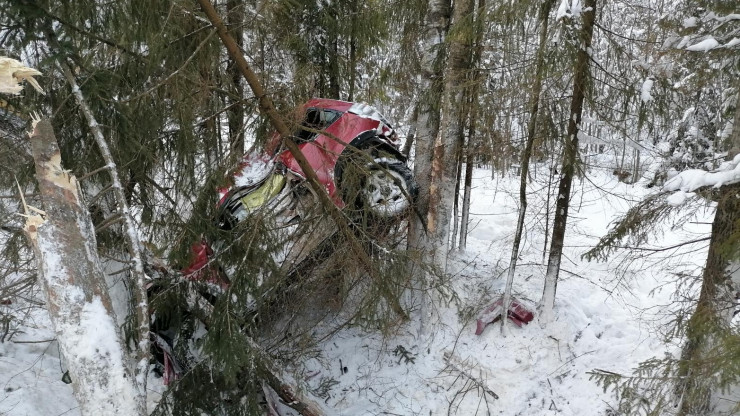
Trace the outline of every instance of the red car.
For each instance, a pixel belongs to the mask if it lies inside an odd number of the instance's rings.
[[[406,158],[398,149],[398,137],[391,124],[374,108],[368,105],[328,99],[312,99],[302,106],[305,116],[304,120],[293,138],[324,186],[334,203],[341,208],[351,205],[367,214],[380,218],[396,218],[407,214],[419,189],[406,163]],[[230,228],[253,211],[290,198],[288,194],[297,184],[303,182],[306,176],[292,155],[281,146],[281,137],[275,132],[262,155],[248,154],[233,176],[229,187],[221,190],[220,211],[220,225],[225,228]],[[348,179],[348,168],[360,165],[361,177]]]
[[[389,222],[401,219],[408,215],[419,189],[406,163],[406,158],[398,149],[398,137],[391,124],[370,105],[327,99],[312,99],[300,108],[305,114],[303,122],[293,138],[315,172],[331,198],[338,207],[351,209],[367,218]],[[220,190],[217,219],[219,227],[228,230],[252,213],[259,211],[268,212],[285,225],[300,216],[300,205],[315,203],[305,185],[305,174],[289,151],[282,148],[282,139],[276,132],[260,154],[248,154],[230,178],[228,186]],[[208,280],[221,284],[225,283],[222,278],[216,278],[208,269],[213,253],[209,243],[202,241],[192,245],[193,258],[188,267],[183,270],[183,275],[196,280]],[[302,257],[313,248],[309,243],[301,252]],[[300,258],[288,258],[293,262],[300,263]]]
[[[406,163],[406,159],[398,149],[398,138],[392,126],[372,106],[328,99],[312,99],[300,108],[306,115],[293,137],[337,207],[354,210],[348,213],[350,218],[372,219],[375,224],[394,224],[408,214],[419,189]],[[251,214],[261,211],[275,217],[279,222],[290,223],[304,213],[310,212],[316,201],[305,183],[306,176],[289,151],[283,149],[281,136],[274,134],[262,154],[247,154],[234,174],[230,176],[228,186],[222,190],[218,208],[218,225],[224,229],[230,229]],[[206,240],[193,244],[191,262],[182,272],[187,279],[209,282],[224,289],[230,285],[229,279],[213,259],[214,252]],[[154,354],[160,364],[165,384],[182,374],[186,367],[174,357],[166,320],[160,323],[153,319],[152,331]],[[301,262],[326,238],[335,232],[330,225],[296,237],[294,243],[281,260],[288,270]],[[213,299],[217,291],[208,294],[206,299]]]

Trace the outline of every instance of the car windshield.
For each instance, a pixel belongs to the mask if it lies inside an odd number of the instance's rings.
[[[309,108],[307,110],[305,118],[301,125],[312,130],[324,130],[336,121],[340,117],[342,113],[336,110],[315,108]],[[308,130],[301,129],[295,135],[299,142],[304,142],[314,140],[317,134]]]

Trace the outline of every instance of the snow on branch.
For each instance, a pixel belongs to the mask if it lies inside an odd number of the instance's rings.
[[[720,46],[719,42],[711,36],[710,37],[699,42],[693,45],[684,48],[689,51],[702,52],[706,52],[710,50],[714,49]]]
[[[677,191],[667,198],[667,202],[674,206],[681,205],[695,191],[700,188],[709,187],[718,188],[724,185],[731,185],[740,182],[740,153],[730,161],[725,161],[716,171],[711,172],[695,169],[686,170],[680,173],[666,182],[663,187],[663,191]]]

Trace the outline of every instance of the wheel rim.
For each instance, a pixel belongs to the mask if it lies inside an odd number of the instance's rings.
[[[397,215],[404,211],[409,205],[408,201],[405,194],[408,192],[404,178],[398,173],[394,171],[385,169],[381,170],[374,168],[366,178],[366,182],[363,190],[364,198],[367,204],[367,208],[377,214],[385,216],[392,216]]]

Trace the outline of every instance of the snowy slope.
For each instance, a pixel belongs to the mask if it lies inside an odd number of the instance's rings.
[[[698,245],[677,251],[657,254],[628,264],[618,257],[607,263],[588,263],[579,257],[607,231],[609,223],[648,192],[644,187],[621,184],[608,172],[592,171],[585,180],[576,182],[556,305],[556,321],[544,329],[535,321],[520,329],[510,325],[507,335],[501,335],[498,325],[490,325],[481,336],[475,336],[475,315],[502,291],[516,217],[518,177],[508,176],[491,179],[490,170],[476,169],[468,251],[451,256],[452,282],[460,300],[437,307],[432,340],[422,341],[417,337],[418,321],[407,322],[394,334],[385,337],[351,328],[322,343],[322,358],[310,360],[301,371],[304,380],[312,389],[329,382],[326,406],[340,415],[549,415],[602,415],[615,399],[590,380],[588,372],[596,368],[626,374],[642,360],[676,351],[675,347],[662,344],[658,324],[668,319],[665,308],[653,307],[670,303],[676,280],[673,274],[684,269],[695,273],[705,260],[706,248]],[[77,415],[70,388],[60,381],[59,361],[49,345],[5,343],[0,346],[0,415]],[[530,191],[530,208],[514,290],[517,297],[534,308],[543,286],[544,202],[546,198],[545,169],[540,168]],[[713,211],[707,209],[675,231],[667,224],[659,242],[665,246],[697,238],[697,234],[708,233]],[[32,330],[18,339],[47,339],[51,331]]]

